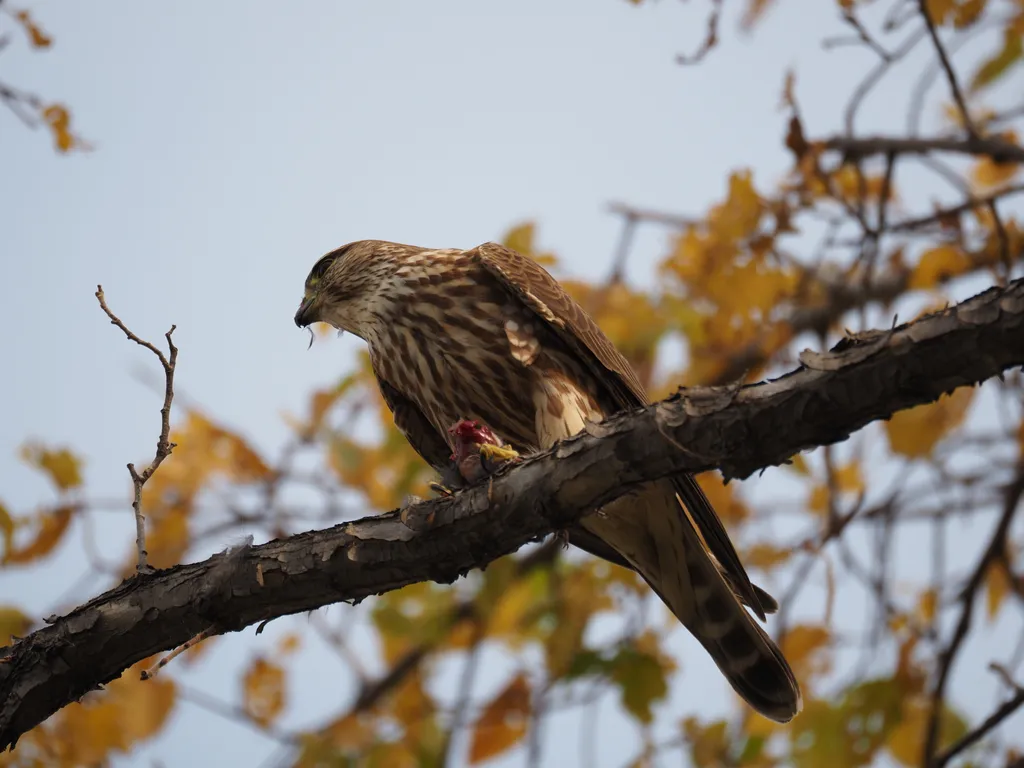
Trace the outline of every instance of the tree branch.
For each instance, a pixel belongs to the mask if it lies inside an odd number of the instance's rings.
[[[960,615],[952,637],[940,655],[938,663],[938,677],[932,692],[930,710],[923,749],[924,765],[939,768],[945,764],[945,760],[933,760],[938,748],[940,735],[941,715],[945,705],[945,690],[958,652],[970,628],[975,602],[988,570],[1005,551],[1007,536],[1024,492],[1024,464],[1021,464],[1013,481],[1007,489],[1002,512],[989,543],[971,575],[960,599],[962,604]]]
[[[826,149],[842,152],[846,160],[850,161],[870,155],[901,154],[913,154],[922,155],[938,152],[989,157],[995,162],[1024,162],[1024,147],[1012,143],[997,137],[981,137],[957,138],[953,137],[915,138],[905,138],[877,136],[868,138],[834,137],[821,142]]]
[[[802,367],[782,378],[758,385],[683,390],[663,402],[612,418],[453,497],[429,501],[407,509],[219,554],[199,563],[183,564],[151,575],[139,574],[0,652],[0,749],[15,744],[19,736],[64,706],[118,676],[133,663],[176,646],[212,626],[216,632],[238,631],[255,623],[341,601],[354,601],[425,580],[446,583],[559,529],[637,485],[673,474],[720,468],[727,477],[742,478],[762,468],[781,463],[800,450],[844,440],[851,432],[901,409],[929,402],[958,387],[977,383],[1024,363],[1024,279],[992,289],[962,304],[893,329],[849,336],[828,353],[803,353]]]

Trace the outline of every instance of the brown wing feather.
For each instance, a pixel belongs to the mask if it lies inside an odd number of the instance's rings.
[[[586,362],[620,409],[644,406],[649,403],[642,384],[629,363],[604,334],[593,320],[549,273],[533,260],[497,243],[486,243],[469,252],[481,265],[543,320],[548,326],[582,361]],[[739,596],[763,621],[769,605],[763,604],[749,578],[721,521],[693,477],[687,473],[672,479],[677,491],[709,549],[722,567],[724,574]]]
[[[374,371],[380,392],[392,414],[396,425],[419,455],[430,465],[441,474],[443,482],[453,487],[462,481],[451,468],[450,449],[445,439],[435,429],[419,408],[396,388]],[[609,545],[579,525],[575,525],[568,531],[570,543],[593,555],[630,570],[634,570],[632,565]]]
[[[388,407],[391,411],[397,428],[401,431],[415,451],[431,466],[436,470],[443,473],[449,467],[451,451],[444,437],[437,432],[426,417],[412,401],[406,397],[396,388],[374,371],[380,391]]]

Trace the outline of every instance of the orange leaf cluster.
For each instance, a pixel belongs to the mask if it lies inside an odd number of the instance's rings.
[[[80,766],[108,764],[114,755],[127,753],[158,733],[165,724],[175,702],[176,690],[173,682],[162,677],[141,681],[140,675],[154,660],[144,660],[130,668],[103,690],[87,694],[80,702],[71,704],[40,726],[27,733],[19,743],[16,751],[0,754],[0,768],[13,768],[26,765],[44,765],[56,768],[76,768]]]
[[[787,341],[789,336],[785,328],[772,326],[780,306],[794,296],[799,278],[797,271],[779,262],[773,252],[775,233],[766,227],[773,210],[755,189],[749,171],[731,175],[726,201],[713,208],[702,224],[688,227],[677,241],[674,251],[660,267],[685,298],[681,301],[667,301],[662,308],[673,324],[688,339],[691,359],[687,378],[698,383],[715,380],[728,362],[728,354],[756,344],[772,351]]]
[[[31,46],[35,48],[49,48],[52,44],[52,38],[48,36],[32,18],[28,10],[20,10],[14,13],[14,18],[21,24],[27,35]]]

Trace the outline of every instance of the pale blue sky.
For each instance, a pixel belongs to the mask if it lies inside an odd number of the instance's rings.
[[[28,3],[56,44],[44,54],[13,44],[0,58],[0,78],[71,106],[75,129],[96,146],[92,153],[57,157],[48,138],[0,110],[0,215],[4,221],[0,265],[3,374],[0,378],[0,498],[21,511],[48,497],[46,485],[16,460],[16,447],[28,436],[72,445],[86,456],[89,494],[106,497],[126,492],[125,463],[151,454],[159,399],[131,373],[153,362],[106,323],[92,294],[101,282],[111,305],[140,335],[157,340],[171,322],[178,324],[179,391],[271,452],[287,437],[282,411],[300,411],[311,388],[333,381],[346,369],[357,340],[318,344],[310,351],[291,321],[307,270],[320,254],[352,239],[379,238],[440,247],[467,247],[494,238],[525,218],[538,221],[541,246],[556,251],[574,275],[604,274],[620,230],[605,206],[612,200],[695,214],[721,198],[730,169],[753,165],[760,184],[776,181],[791,162],[781,143],[786,116],[777,109],[785,70],[794,66],[806,127],[815,134],[836,130],[847,93],[870,57],[860,49],[823,53],[817,40],[840,31],[833,2],[782,2],[751,37],[740,35],[727,14],[722,43],[698,68],[674,65],[675,53],[694,50],[704,35],[708,3],[649,3],[637,9],[623,0],[524,0],[502,3],[456,0],[177,2],[171,5],[108,0],[61,2]],[[170,768],[198,764],[260,764],[273,743],[186,704],[171,730],[141,754]],[[307,724],[344,704],[351,687],[313,641],[298,665],[293,694],[305,698],[288,723]],[[74,537],[56,568],[0,575],[2,594],[46,614],[86,568]],[[233,660],[270,647],[274,626],[259,639],[247,632],[228,638],[187,678],[193,686],[230,700],[237,690]],[[711,664],[686,637],[684,675],[668,707],[678,713],[722,709],[729,699]],[[911,69],[870,103],[860,129],[900,128]],[[134,536],[128,508],[99,525],[101,548],[111,561],[120,559]],[[606,765],[618,765],[634,754],[638,743],[632,725],[599,730]],[[630,276],[646,283],[667,239],[651,228],[638,239]],[[576,730],[567,739],[549,735],[551,765],[578,752]],[[995,688],[985,679],[975,703],[984,712]],[[70,596],[77,600],[100,588],[95,582]]]

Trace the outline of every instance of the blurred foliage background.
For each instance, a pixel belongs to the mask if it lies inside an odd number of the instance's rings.
[[[632,765],[751,766],[1021,766],[1024,752],[1024,559],[1020,526],[1013,524],[1024,486],[1024,378],[1017,372],[875,424],[839,446],[807,452],[776,474],[772,493],[759,493],[760,479],[726,485],[713,473],[699,479],[732,533],[748,568],[783,604],[769,624],[804,686],[805,710],[790,726],[776,726],[737,702],[727,718],[679,717],[663,704],[689,665],[711,665],[695,648],[681,655],[680,628],[633,574],[547,541],[448,586],[420,584],[365,602],[290,620],[273,648],[238,660],[239,689],[216,699],[189,691],[174,678],[221,639],[197,644],[150,681],[138,679],[152,659],[28,733],[1,766],[93,766],[123,758],[167,727],[175,707],[204,707],[219,717],[243,721],[281,744],[267,764],[305,766],[412,766],[545,763],[549,741],[564,735],[548,723],[566,709],[582,711],[579,765],[602,765],[596,711],[605,702],[601,731],[630,723],[643,737]],[[1024,117],[1024,3],[1019,0],[839,0],[823,45],[863,47],[863,81],[850,95],[841,133],[822,136],[802,119],[797,70],[778,83],[779,113],[750,116],[781,136],[792,162],[788,174],[773,181],[738,167],[703,211],[678,213],[614,205],[623,229],[613,262],[565,284],[635,366],[653,398],[665,397],[681,385],[754,381],[790,370],[803,347],[827,348],[847,331],[888,326],[1021,274],[1020,127]],[[432,475],[394,428],[363,356],[330,387],[310,392],[305,412],[288,416],[292,438],[272,450],[257,446],[194,403],[176,404],[172,439],[178,446],[143,492],[151,563],[164,567],[202,555],[206,541],[227,531],[275,537],[397,507],[407,494],[424,494]],[[27,441],[22,458],[50,480],[54,494],[34,509],[0,508],[1,568],[61,568],[56,548],[107,502],[90,497],[75,448]],[[333,675],[358,680],[357,694],[341,709],[316,713],[318,726],[295,731],[279,725],[290,706],[289,669],[313,634],[337,651]],[[905,134],[867,137],[853,131],[859,107],[875,87],[912,56],[926,57],[924,75],[892,108],[908,114]],[[90,151],[68,107],[0,79],[0,101],[19,121],[48,135],[58,153]],[[655,288],[639,289],[628,281],[634,235],[647,226],[667,233]],[[2,4],[5,45],[51,47],[44,12]],[[40,624],[31,596],[4,595],[0,601],[0,644]],[[563,275],[559,254],[547,251],[533,221],[513,224],[499,239]],[[721,0],[710,2],[706,40],[677,64],[696,68],[739,31],[721,24]],[[990,711],[966,711],[963,695],[982,676],[998,681]],[[740,26],[754,34],[776,0],[746,0]],[[133,572],[130,556],[118,569],[95,561],[111,584]],[[921,130],[928,109],[942,112],[939,130]],[[960,651],[977,634],[989,655]]]

